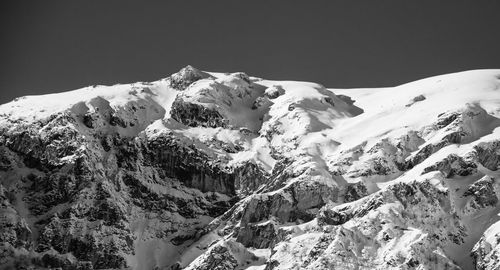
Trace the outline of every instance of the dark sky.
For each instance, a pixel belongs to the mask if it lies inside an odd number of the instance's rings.
[[[333,1],[236,1],[112,1],[3,1],[0,5],[0,103],[7,102],[17,96],[65,91],[93,84],[108,84],[155,80],[167,76],[188,64],[209,71],[244,71],[251,75],[272,79],[286,79],[315,81],[330,87],[366,87],[391,86],[433,75],[478,68],[500,68],[500,1],[445,1],[441,0],[409,1],[396,0],[390,1]]]

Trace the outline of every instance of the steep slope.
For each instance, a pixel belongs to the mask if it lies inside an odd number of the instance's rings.
[[[479,70],[439,76],[391,88],[369,89],[327,89],[315,83],[264,80],[241,73],[211,73],[188,66],[174,75],[155,82],[108,86],[94,86],[59,94],[23,97],[0,106],[0,131],[1,265],[8,268],[117,269],[338,269],[495,269],[499,267],[498,223],[500,187],[498,180],[500,159],[500,70]]]

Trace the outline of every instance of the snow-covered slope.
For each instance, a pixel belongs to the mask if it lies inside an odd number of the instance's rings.
[[[434,77],[391,88],[365,89],[328,89],[316,83],[265,80],[240,73],[212,73],[189,66],[160,81],[107,86],[94,86],[52,95],[23,97],[0,106],[0,149],[1,247],[0,264],[6,267],[59,267],[66,269],[130,268],[135,269],[367,269],[497,269],[500,264],[498,239],[500,139],[500,70],[477,70]]]

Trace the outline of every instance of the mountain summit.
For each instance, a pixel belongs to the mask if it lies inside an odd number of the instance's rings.
[[[0,107],[0,269],[19,269],[216,269],[500,269],[500,70],[476,70],[433,77],[395,87],[367,89],[328,89],[316,83],[266,80],[241,73],[213,73],[187,66],[170,77],[156,81],[108,86],[93,86],[57,94],[21,97]]]

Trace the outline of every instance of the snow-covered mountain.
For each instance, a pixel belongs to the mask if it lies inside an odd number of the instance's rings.
[[[328,89],[316,83],[265,80],[240,73],[212,73],[187,66],[177,73],[159,81],[107,86],[93,86],[58,94],[22,97],[0,106],[0,268],[17,269],[220,269],[500,269],[500,70],[476,70],[434,77],[391,88],[359,89]]]

